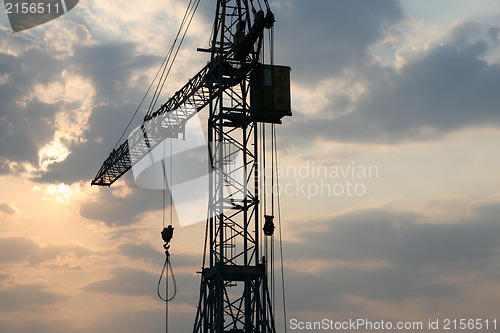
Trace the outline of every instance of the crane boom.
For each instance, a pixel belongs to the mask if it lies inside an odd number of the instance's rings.
[[[165,139],[173,137],[177,138],[184,130],[186,122],[213,100],[220,90],[240,83],[253,67],[248,65],[237,68],[230,67],[226,69],[227,79],[220,84],[215,79],[213,73],[218,71],[219,61],[215,63],[210,62],[204,67],[154,113],[145,116],[143,124],[132,132],[127,140],[122,143],[118,148],[112,151],[101,167],[91,184],[103,186],[110,186]]]
[[[232,46],[228,53],[221,57],[215,58],[204,67],[155,112],[146,114],[143,124],[132,132],[127,140],[111,152],[90,185],[110,186],[157,146],[167,138],[177,138],[179,134],[184,132],[186,122],[207,105],[222,91],[229,87],[239,84],[247,75],[253,69],[257,66],[257,61],[248,63],[244,61],[253,50],[255,44],[265,28],[269,28],[274,23],[274,16],[269,10],[266,16],[262,10],[256,13],[255,20],[248,33]],[[233,56],[238,59],[234,61],[229,60]],[[221,72],[223,80],[219,79]]]

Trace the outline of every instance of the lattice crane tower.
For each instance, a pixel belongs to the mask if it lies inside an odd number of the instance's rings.
[[[260,207],[262,199],[261,181],[262,165],[259,160],[262,155],[262,139],[265,134],[259,127],[266,123],[280,124],[283,117],[291,115],[290,91],[290,68],[272,64],[263,64],[264,37],[267,30],[272,30],[275,20],[267,1],[239,0],[217,0],[215,18],[209,48],[198,50],[210,53],[210,61],[178,91],[155,111],[151,110],[145,115],[143,124],[138,128],[116,149],[112,151],[93,180],[92,185],[110,186],[119,178],[167,138],[175,138],[184,133],[186,122],[201,110],[208,109],[208,128],[209,193],[205,264],[201,272],[200,295],[193,332],[276,332],[269,285],[266,252],[263,239],[273,233],[274,226],[272,216],[267,216]]]

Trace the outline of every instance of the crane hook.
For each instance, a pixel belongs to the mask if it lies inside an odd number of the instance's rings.
[[[174,229],[171,224],[169,226],[164,228],[161,233],[162,238],[165,243],[164,246],[165,250],[168,250],[169,246],[170,247],[169,243],[173,237],[173,233]]]

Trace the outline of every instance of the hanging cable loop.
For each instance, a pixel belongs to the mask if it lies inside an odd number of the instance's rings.
[[[166,249],[166,257],[162,271],[158,282],[157,291],[158,296],[161,300],[165,302],[169,302],[173,300],[175,298],[177,291],[177,286],[175,277],[173,269],[170,260],[170,255]],[[164,298],[161,294],[160,291],[161,280],[165,274],[165,279],[168,279],[168,274],[169,270],[172,276],[173,288],[173,295],[169,298],[168,291]]]
[[[165,255],[166,255],[164,264],[158,281],[157,290],[158,297],[165,302],[169,302],[175,298],[177,291],[177,286],[174,272],[171,264],[169,251],[170,247],[169,243],[173,236],[173,232],[174,228],[170,225],[168,227],[164,228],[162,232],[161,231],[162,239],[166,242],[163,246],[165,250]],[[163,297],[160,292],[160,288],[161,282],[165,275],[165,280],[168,287],[169,272],[172,276],[173,288],[173,294],[170,298],[166,289],[165,293],[167,294]]]

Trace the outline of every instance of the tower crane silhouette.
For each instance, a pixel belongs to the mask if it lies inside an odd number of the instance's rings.
[[[267,196],[261,183],[264,171],[261,159],[265,160],[265,124],[271,124],[273,134],[275,124],[280,124],[285,116],[291,116],[290,67],[274,65],[272,44],[275,19],[267,0],[217,0],[213,27],[209,47],[197,50],[211,54],[208,63],[171,97],[156,110],[149,109],[141,126],[134,130],[124,142],[111,152],[92,181],[91,185],[110,186],[167,138],[178,138],[185,130],[186,123],[203,109],[208,109],[207,139],[208,143],[209,178],[208,213],[204,264],[201,273],[200,292],[193,332],[276,332],[272,298],[268,281],[267,237],[272,237],[274,229],[273,216],[267,214],[261,207]],[[270,64],[263,64],[266,31],[269,31]],[[241,165],[234,166],[234,154],[241,156]]]

